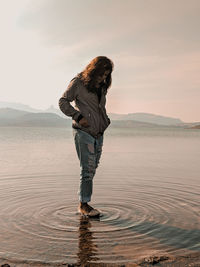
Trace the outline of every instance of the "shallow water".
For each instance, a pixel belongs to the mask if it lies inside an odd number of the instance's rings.
[[[20,263],[50,263],[54,266],[60,263],[118,263],[122,264],[138,262],[153,255],[166,255],[173,257],[200,252],[200,155],[200,131],[196,130],[176,129],[140,129],[124,130],[108,129],[104,137],[103,153],[95,177],[91,205],[101,210],[102,216],[98,219],[88,219],[77,214],[79,174],[79,164],[74,145],[71,129],[59,128],[36,128],[0,127],[0,134],[0,240],[0,258]]]

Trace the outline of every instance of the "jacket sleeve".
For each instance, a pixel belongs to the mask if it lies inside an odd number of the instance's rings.
[[[80,112],[73,107],[70,103],[71,102],[75,100],[78,95],[78,85],[76,79],[73,78],[70,82],[66,90],[63,94],[61,98],[60,98],[58,103],[59,105],[60,110],[67,116],[69,116],[73,119],[77,121],[79,121],[82,116]]]

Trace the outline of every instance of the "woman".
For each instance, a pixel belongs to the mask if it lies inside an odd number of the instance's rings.
[[[59,100],[59,106],[62,112],[66,115],[72,117],[72,121],[73,133],[77,154],[80,161],[80,166],[81,170],[80,175],[80,184],[78,193],[80,202],[78,208],[78,212],[85,215],[92,216],[99,216],[100,212],[92,207],[87,203],[91,201],[91,199],[93,184],[93,178],[96,172],[98,166],[102,151],[104,132],[111,122],[107,115],[105,106],[107,90],[111,85],[112,80],[111,76],[114,66],[113,62],[108,58],[104,56],[98,56],[89,63],[82,72],[78,73],[70,82],[66,90]],[[75,108],[69,103],[75,100]]]

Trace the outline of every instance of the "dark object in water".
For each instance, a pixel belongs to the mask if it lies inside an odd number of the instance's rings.
[[[151,256],[153,257],[145,258],[143,263],[147,263],[156,264],[162,261],[168,260],[170,258],[167,256]]]

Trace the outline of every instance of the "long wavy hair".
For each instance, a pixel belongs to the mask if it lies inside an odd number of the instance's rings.
[[[108,70],[110,71],[105,80],[100,83],[100,87],[101,87],[105,90],[105,94],[106,94],[109,87],[111,86],[112,80],[111,74],[114,68],[114,65],[112,61],[108,58],[104,56],[98,56],[91,60],[90,62],[85,68],[83,71],[77,74],[77,77],[79,77],[89,92],[96,93],[98,89],[96,86],[96,80],[99,76],[103,76],[104,72]]]

